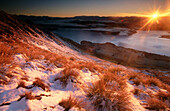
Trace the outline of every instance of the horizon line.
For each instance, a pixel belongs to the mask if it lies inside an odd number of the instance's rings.
[[[29,16],[42,17],[51,17],[56,18],[54,17],[59,18],[68,18],[81,17],[146,17],[148,16],[137,15],[139,16],[135,15],[82,15],[68,16],[57,16],[47,15],[43,15],[29,14],[17,14],[9,13],[12,15],[23,16],[21,15],[25,16]]]

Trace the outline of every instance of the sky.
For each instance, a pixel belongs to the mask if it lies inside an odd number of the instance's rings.
[[[154,11],[152,10],[159,8],[163,11],[168,10],[168,7],[170,7],[170,0],[0,0],[0,9],[6,11],[7,13],[16,14],[32,15],[43,16],[63,17],[82,16],[82,15],[93,16],[131,16],[135,15],[149,13]]]

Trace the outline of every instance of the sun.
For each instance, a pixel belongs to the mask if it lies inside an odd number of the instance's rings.
[[[168,11],[161,12],[159,9],[160,9],[159,7],[156,11],[155,9],[152,13],[148,14],[150,13],[146,14],[141,14],[141,16],[147,17],[147,22],[138,30],[141,30],[145,28],[146,26],[148,29],[149,32],[151,26],[155,23],[159,24],[159,20],[163,17],[168,16],[170,16],[170,11],[166,10]]]
[[[158,14],[156,13],[154,14],[153,14],[152,18],[154,19],[158,18]]]
[[[159,18],[162,16],[159,14],[159,10],[158,10],[153,13],[149,15],[147,15],[148,19],[148,21],[138,30],[141,30],[147,26],[148,27],[148,31],[149,31],[151,26],[152,26],[152,24],[156,22],[158,25],[159,23]]]

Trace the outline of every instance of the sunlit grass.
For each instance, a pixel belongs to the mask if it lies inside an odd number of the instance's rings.
[[[66,109],[63,111],[68,111],[72,108],[74,107],[79,109],[81,111],[81,110],[86,104],[86,103],[82,101],[84,100],[79,100],[70,95],[68,98],[63,99],[59,102],[60,103],[58,104],[64,108]]]
[[[160,100],[159,100],[155,98],[149,98],[148,100],[147,98],[147,102],[148,106],[146,108],[150,110],[160,110],[158,111],[162,110],[166,110],[167,107],[168,109],[168,105]]]
[[[93,83],[92,86],[89,86],[86,92],[87,93],[86,95],[92,102],[92,104],[96,110],[130,110],[129,105],[129,100],[128,102],[129,94],[129,93],[124,90],[126,86],[126,82],[125,78],[121,76],[116,73],[105,73],[100,79],[99,81]]]
[[[69,68],[65,68],[61,73],[61,74],[58,78],[58,75],[54,80],[54,81],[59,80],[64,88],[65,87],[66,87],[69,81],[73,82],[77,82],[78,77],[79,75],[79,71],[78,73],[75,69]]]
[[[47,85],[45,83],[42,79],[38,78],[35,78],[35,82],[34,80],[33,85],[41,88],[45,91],[50,91],[50,87]]]

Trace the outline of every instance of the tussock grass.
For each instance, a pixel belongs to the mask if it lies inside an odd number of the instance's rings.
[[[75,68],[81,70],[84,68],[88,68],[91,72],[93,72],[97,71],[101,73],[104,71],[104,70],[105,69],[100,66],[96,64],[98,63],[92,62],[77,62],[77,64],[72,64],[68,67],[71,68]]]
[[[6,85],[10,82],[10,78],[14,77],[13,76],[8,70],[7,68],[1,67],[0,68],[0,84],[2,85]]]
[[[14,53],[15,52],[11,50],[11,47],[6,44],[5,44],[1,42],[0,43],[0,59],[1,57],[0,62],[1,65],[7,64],[11,62],[12,62],[13,59],[12,56]]]
[[[163,82],[167,84],[169,84],[170,82],[170,77],[163,75],[161,76],[156,77]]]
[[[131,73],[127,75],[127,78],[130,80],[132,80],[140,77],[138,73]]]
[[[108,73],[107,73],[103,75],[100,80],[92,84],[92,86],[89,86],[86,92],[86,96],[92,101],[92,105],[94,106],[95,110],[103,111],[105,110],[109,111],[114,110],[130,110],[129,105],[130,104],[128,100],[129,98],[129,93],[124,90],[126,86],[126,81],[123,77],[116,74]]]
[[[57,63],[67,64],[69,59],[66,58],[66,57],[59,55],[55,53],[53,53],[47,50],[42,49],[36,46],[30,45],[16,40],[15,42],[9,43],[4,42],[0,42],[0,59],[1,57],[0,62],[0,64],[7,64],[12,63],[13,59],[13,55],[18,54],[16,53],[20,53],[22,54],[27,56],[25,57],[29,57],[25,59],[27,59],[28,62],[28,60],[37,59],[44,59],[48,60],[52,63],[56,64]]]
[[[25,82],[24,81],[20,81],[18,84],[17,89],[20,87],[26,88]]]
[[[135,72],[131,72],[129,73],[128,73],[127,77],[128,79],[134,81],[132,80],[140,79],[142,82],[143,78],[145,78],[149,77],[149,76],[142,73]]]
[[[19,101],[23,98],[25,97],[27,101],[28,100],[33,100],[38,99],[36,100],[41,100],[42,97],[41,96],[37,96],[33,95],[31,91],[29,92],[25,92],[24,94],[20,95],[20,99],[17,101]]]
[[[4,77],[1,75],[0,76],[0,85],[7,85],[9,82],[9,80],[8,80]]]
[[[29,77],[28,76],[25,76],[21,77],[21,80],[29,81]]]
[[[25,98],[31,100],[35,99],[35,96],[33,96],[32,92],[26,92],[23,96],[27,97]]]
[[[108,72],[119,75],[121,72],[122,71],[124,70],[118,67],[114,68],[116,67],[109,67],[107,70]]]
[[[128,75],[127,74],[128,79],[134,82],[135,85],[139,85],[140,84],[146,87],[155,86],[160,87],[158,88],[162,88],[168,91],[162,91],[160,90],[155,94],[151,92],[147,92],[150,97],[149,98],[147,97],[146,101],[148,105],[146,108],[146,109],[153,110],[168,110],[166,109],[170,106],[168,106],[167,101],[170,101],[170,99],[169,86],[166,84],[162,82],[158,79],[155,77],[151,77],[153,76],[146,75],[142,73],[132,73]],[[135,88],[133,92],[134,94],[139,96],[141,92],[142,94],[143,92],[143,91],[137,88]]]
[[[101,79],[105,81],[104,82],[108,84],[112,83],[117,84],[118,87],[116,87],[122,90],[126,87],[126,78],[119,75],[118,75],[117,71],[116,73],[106,73],[102,75]]]
[[[24,56],[26,60],[27,61],[35,59],[45,59],[51,63],[54,63],[54,65],[62,64],[62,66],[67,65],[69,61],[67,58],[57,54],[40,48],[33,45],[29,45],[29,43],[25,43],[18,40],[16,40],[12,42],[10,40],[6,42],[5,42],[0,39],[0,71],[0,75],[7,76],[5,77],[11,78],[14,76],[6,70],[2,70],[3,67],[8,67],[5,65],[15,66],[13,67],[14,69],[17,65],[13,62],[14,60],[14,55],[19,53],[24,55]],[[0,84],[4,84],[4,85],[8,83],[9,81],[3,79],[5,78],[0,76]],[[11,68],[8,68],[8,70],[11,70]],[[25,78],[23,79],[27,80],[29,79]]]
[[[153,86],[151,85],[155,86],[162,87],[163,83],[158,79],[154,77],[149,77],[145,78],[145,80],[143,82],[144,84],[148,86]]]
[[[142,93],[144,93],[144,91],[138,88],[135,88],[132,92],[133,94],[138,96]]]
[[[170,89],[169,85],[166,84],[162,82],[158,79],[155,77],[148,76],[144,78],[143,78],[142,82],[146,87],[151,86],[158,86],[160,88],[166,89],[168,91],[170,91],[169,87]]]
[[[34,86],[41,87],[42,89],[46,91],[50,91],[50,87],[44,83],[44,81],[39,78],[35,78],[35,81],[33,83]]]
[[[55,80],[60,80],[60,81],[65,88],[70,80],[72,82],[77,82],[77,81],[79,74],[75,69],[67,68],[65,68],[61,73],[61,77],[57,77],[53,80],[57,81]]]
[[[75,61],[77,59],[73,57],[68,58],[72,61]]]
[[[170,77],[165,75],[166,74],[170,74],[170,72],[166,72],[166,73],[158,71],[147,71],[149,72],[154,76],[163,82],[167,84],[169,84],[170,82]]]
[[[137,86],[141,84],[141,80],[139,79],[133,80],[134,83],[133,84]]]
[[[17,89],[21,87],[26,89],[30,89],[34,87],[32,86],[26,86],[25,82],[23,80],[18,82],[18,86],[15,88]]]
[[[151,98],[147,99],[147,101],[148,107],[147,105],[146,109],[153,110],[158,110],[159,111],[164,110],[165,111],[168,107],[168,105],[160,100],[159,100],[155,98]]]
[[[15,67],[11,66],[9,67],[1,67],[0,70],[0,74],[9,78],[15,77],[14,76],[11,72],[11,70]]]
[[[91,98],[96,95],[102,96],[106,95],[109,96],[110,91],[108,91],[106,92],[106,87],[107,87],[104,81],[105,80],[100,80],[96,82],[92,84],[93,85],[89,87],[87,93],[87,97]],[[107,93],[108,92],[108,95]]]
[[[10,78],[14,77],[14,75],[10,73],[6,73],[6,75],[9,79]]]
[[[68,111],[72,108],[75,107],[79,109],[80,110],[86,105],[85,102],[84,102],[81,100],[79,100],[75,98],[70,95],[68,98],[64,99],[62,99],[59,103],[59,105],[63,107],[64,108],[66,109],[63,111]]]
[[[30,58],[29,59],[33,60],[31,59],[42,59],[42,58],[46,60],[50,61],[50,63],[52,63],[57,66],[58,63],[59,65],[59,63],[64,65],[68,63],[68,59],[66,57],[59,55],[55,53],[53,53],[49,51],[45,50],[35,46],[36,47],[30,48],[29,49],[26,53],[25,51],[26,55]]]
[[[170,93],[168,92],[161,91],[159,90],[155,96],[160,100],[165,101],[167,100],[170,101]]]
[[[142,73],[129,73],[127,76],[128,79],[134,82],[135,85],[141,85],[139,84],[146,86],[144,87],[154,86],[158,86],[159,88],[163,88],[169,91],[170,91],[169,89],[170,87],[166,84],[162,82],[158,79],[155,77],[151,77],[153,76],[146,75]]]

